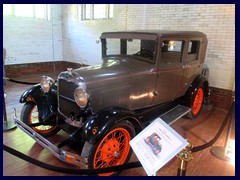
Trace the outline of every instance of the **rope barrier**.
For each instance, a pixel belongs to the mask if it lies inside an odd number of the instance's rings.
[[[5,78],[5,80],[7,80],[11,82],[22,84],[31,85],[35,85],[39,83],[29,82],[25,82],[17,80],[16,80],[9,78]]]
[[[234,102],[230,105],[232,106],[230,107],[228,112],[227,115],[226,115],[224,120],[217,133],[214,138],[207,143],[199,146],[193,147],[192,152],[192,153],[197,152],[201,150],[205,149],[213,145],[218,139],[222,133],[224,129],[225,128],[229,118],[232,114],[235,107],[235,103]]]
[[[72,169],[59,167],[47,164],[40,161],[32,158],[14,149],[3,144],[3,150],[7,151],[7,152],[24,160],[28,162],[38,166],[42,168],[57,172],[71,174],[78,174],[93,175],[110,172],[120,171],[128,169],[133,168],[141,167],[142,166],[139,161],[125,164],[123,165],[114,166],[106,168],[96,169]]]
[[[114,172],[120,171],[128,169],[140,167],[142,166],[140,162],[139,161],[135,162],[127,163],[122,165],[114,166],[106,168],[94,169],[72,169],[59,167],[44,163],[38,160],[32,158],[14,149],[3,144],[3,150],[17,157],[42,168],[57,172],[69,174],[91,175],[95,175],[103,173]],[[209,147],[213,145],[218,139],[222,133],[227,123],[230,116],[233,116],[233,114],[235,106],[235,102],[233,102],[230,107],[228,112],[217,133],[213,139],[206,143],[202,145],[192,148],[192,153],[200,151]],[[24,82],[8,78],[5,78],[6,80],[17,83],[32,85],[39,84],[37,83]]]

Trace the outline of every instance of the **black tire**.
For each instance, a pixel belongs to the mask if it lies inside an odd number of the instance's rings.
[[[40,122],[38,117],[38,113],[37,106],[35,102],[26,102],[23,107],[21,113],[20,120],[24,122],[25,124],[29,125],[31,124]],[[56,125],[52,126],[46,125],[39,125],[41,126],[32,127],[33,131],[34,130],[41,135],[46,138],[50,137],[56,134],[60,130]]]
[[[195,118],[199,115],[203,105],[205,94],[204,95],[205,90],[204,92],[204,87],[202,86],[198,87],[197,89],[190,98],[191,98],[190,100],[190,104],[188,105],[191,109],[191,110],[187,115],[187,117],[191,119]]]
[[[88,168],[91,169],[95,169],[109,167],[116,165],[120,165],[124,164],[128,162],[131,156],[132,152],[129,142],[135,135],[135,131],[133,125],[128,121],[126,120],[121,122],[114,125],[105,135],[99,142],[92,144],[86,141],[81,154],[81,155],[85,157],[88,157]],[[98,176],[115,176],[119,174],[121,172],[109,172],[111,173],[98,174]]]

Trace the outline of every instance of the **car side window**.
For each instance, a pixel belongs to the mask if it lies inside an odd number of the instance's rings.
[[[184,46],[184,41],[176,40],[163,40],[161,46],[161,57],[160,64],[162,64],[162,66],[173,66],[178,65],[182,63],[182,57]]]
[[[187,61],[195,61],[199,59],[200,46],[201,42],[200,40],[191,40],[189,41],[188,50]]]
[[[104,56],[128,56],[132,57],[133,56],[141,61],[149,62],[149,63],[153,64],[155,63],[157,47],[157,43],[155,40],[137,39],[127,39],[111,38],[107,38],[109,39],[102,40],[103,44],[103,48],[102,46]]]

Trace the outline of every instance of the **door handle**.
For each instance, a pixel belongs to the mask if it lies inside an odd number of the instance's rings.
[[[153,97],[154,95],[156,97],[158,94],[155,90],[153,93]]]
[[[151,74],[152,72],[157,73],[159,71],[156,69],[152,69],[150,70]]]

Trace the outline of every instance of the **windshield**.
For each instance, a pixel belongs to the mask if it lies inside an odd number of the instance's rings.
[[[108,39],[102,39],[103,47],[103,54],[106,56],[127,56],[136,58],[140,60],[145,61],[152,63],[155,63],[156,48],[157,44],[156,41],[152,40],[134,39],[128,39],[110,38]]]

